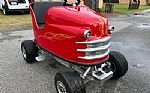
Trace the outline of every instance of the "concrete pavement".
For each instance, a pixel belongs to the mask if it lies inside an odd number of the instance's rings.
[[[149,56],[150,51],[149,46],[150,48],[150,29],[148,26],[147,28],[137,27],[141,24],[145,23],[150,24],[150,20],[148,17],[142,16],[141,17],[133,15],[120,15],[120,16],[109,18],[109,22],[113,25],[115,26],[116,30],[112,35],[111,49],[114,50],[119,51],[126,56],[127,59],[129,63],[129,70],[127,74],[123,77],[118,80],[110,80],[106,82],[94,81],[96,82],[89,82],[86,87],[87,93],[150,93],[150,54]],[[1,83],[1,93],[56,93],[54,85],[54,75],[59,71],[66,69],[66,68],[60,65],[57,66],[57,68],[53,68],[49,65],[51,61],[47,60],[42,62],[38,62],[31,64],[27,64],[24,60],[21,53],[20,49],[20,45],[23,40],[33,39],[33,34],[32,30],[25,30],[23,31],[14,31],[0,32],[0,55]]]

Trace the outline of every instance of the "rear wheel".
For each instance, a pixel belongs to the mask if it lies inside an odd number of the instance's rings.
[[[36,61],[36,59],[35,59],[38,55],[38,48],[35,43],[36,42],[34,42],[31,40],[25,40],[27,41],[23,41],[21,45],[21,49],[23,57],[27,63],[31,63]]]
[[[109,60],[108,60],[111,64],[112,71],[114,72],[112,79],[116,79],[121,77],[125,75],[128,70],[128,63],[125,57],[120,53],[116,51],[111,51],[110,54]]]
[[[3,14],[6,15],[8,14],[6,10],[5,9],[4,7],[3,10]]]
[[[83,80],[79,75],[78,73],[69,71],[67,72],[60,72],[55,75],[55,85],[57,93],[86,93],[86,92]]]
[[[23,13],[27,14],[30,14],[30,11],[26,11]]]
[[[5,15],[9,14],[8,13],[8,12],[5,8],[5,6],[1,6],[4,8],[2,8],[4,16]]]

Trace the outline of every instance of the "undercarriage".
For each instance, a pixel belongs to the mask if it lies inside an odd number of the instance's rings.
[[[23,57],[26,61],[27,63],[31,63],[37,61],[42,61],[46,59],[47,58],[51,58],[55,59],[56,61],[70,69],[67,71],[62,71],[58,72],[55,76],[55,85],[57,92],[58,93],[86,93],[85,86],[86,83],[90,81],[95,80],[104,81],[110,79],[116,79],[121,77],[125,75],[128,70],[128,63],[125,57],[120,53],[116,51],[111,51],[109,54],[109,58],[108,60],[104,62],[100,62],[99,64],[95,65],[87,66],[74,64],[69,62],[70,61],[62,60],[61,58],[57,57],[43,49],[34,42],[35,41],[29,40],[25,40],[21,45],[21,49]],[[55,66],[54,62],[51,62],[53,66],[54,64]]]
[[[98,79],[99,80],[106,80],[110,79],[113,75],[113,72],[111,67],[111,63],[106,61],[106,62],[101,63],[97,65],[91,66],[86,66],[76,65],[63,60],[57,57],[56,57],[49,53],[44,51],[45,50],[40,49],[39,56],[37,57],[36,58],[37,61],[42,61],[46,59],[46,57],[52,57],[58,61],[56,62],[58,62],[66,67],[75,71],[79,74],[81,78],[83,78],[86,82],[92,80]]]

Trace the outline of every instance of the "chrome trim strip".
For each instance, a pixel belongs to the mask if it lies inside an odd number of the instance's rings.
[[[104,50],[109,48],[110,47],[110,43],[106,44],[108,45],[97,47],[98,48],[93,48],[81,49],[77,49],[78,52],[91,52]]]
[[[108,51],[106,53],[98,55],[92,56],[79,57],[78,58],[87,60],[91,60],[95,59],[102,58],[108,55],[110,51],[108,48]]]
[[[92,41],[86,42],[75,42],[78,44],[93,44],[98,43],[105,42],[111,39],[109,38],[111,37],[105,37],[105,38]]]

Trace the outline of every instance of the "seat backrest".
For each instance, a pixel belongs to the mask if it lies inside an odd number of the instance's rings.
[[[34,4],[34,8],[33,8],[36,18],[38,24],[44,24],[45,22],[45,16],[48,9],[54,6],[63,6],[63,3],[65,2],[35,2]]]

